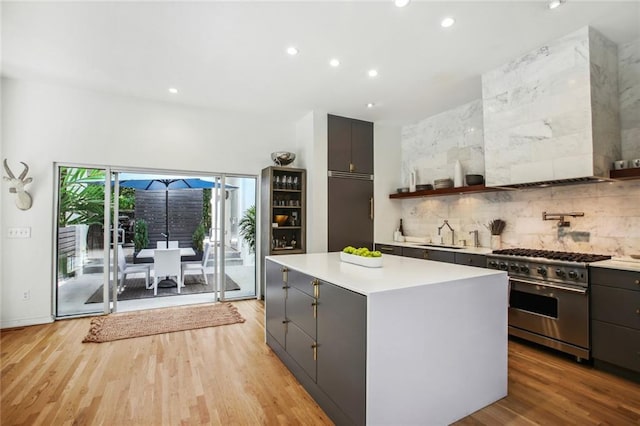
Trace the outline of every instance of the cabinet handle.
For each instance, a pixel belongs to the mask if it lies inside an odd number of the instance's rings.
[[[374,200],[372,196],[370,199],[370,219],[373,220],[374,220]]]
[[[311,345],[311,347],[313,350],[313,357],[314,361],[317,361],[317,347],[318,347],[317,343],[315,343]]]
[[[314,301],[311,305],[313,308],[313,314],[314,318],[317,318],[317,307],[318,303]]]
[[[283,267],[282,269],[283,277],[283,282],[286,283],[288,282],[288,269],[287,267]]]
[[[640,285],[640,279],[636,279],[638,280],[635,280],[635,284],[638,285]]]
[[[640,315],[640,308],[639,308],[637,309],[636,310],[636,314]]]
[[[314,298],[318,299],[319,297],[319,281],[318,279],[314,279],[311,283],[314,287]]]
[[[423,258],[428,260],[429,259],[429,255],[428,251],[425,251],[423,257]]]
[[[354,164],[350,162],[349,165],[349,170],[352,174],[355,170],[355,166]]]

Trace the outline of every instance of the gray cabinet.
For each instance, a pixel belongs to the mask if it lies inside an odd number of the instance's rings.
[[[286,345],[285,337],[286,333],[286,319],[285,304],[287,291],[285,282],[283,278],[284,268],[279,264],[272,262],[266,262],[266,269],[265,273],[266,279],[266,288],[265,299],[272,301],[265,306],[265,325],[267,333],[273,337],[283,349]]]
[[[384,254],[388,254],[393,255],[402,256],[402,248],[403,247],[384,244],[375,243],[375,250],[377,250]]]
[[[631,378],[640,380],[640,272],[591,267],[590,271],[591,283],[591,308],[592,356],[597,367],[615,366],[624,370],[613,370]]]
[[[336,424],[365,424],[366,408],[366,297],[283,266],[270,260],[266,260],[266,319],[267,343]]]
[[[366,413],[365,397],[366,389],[366,297],[326,282],[322,282],[319,288],[318,325],[317,382],[319,387],[337,403],[349,419],[355,424],[364,424]]]
[[[482,255],[462,253],[455,253],[455,263],[470,266],[482,267],[486,267],[486,256]]]
[[[455,253],[446,251],[419,248],[407,247],[402,247],[402,256],[437,261],[451,263],[455,263]]]
[[[373,174],[374,156],[373,140],[374,134],[374,128],[373,123],[349,118],[332,115],[328,115],[328,170],[365,174]]]

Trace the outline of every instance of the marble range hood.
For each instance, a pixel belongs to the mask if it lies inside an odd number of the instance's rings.
[[[621,155],[617,70],[617,47],[594,29],[585,27],[522,56],[482,76],[486,186],[522,187],[580,183],[607,179],[611,163]]]

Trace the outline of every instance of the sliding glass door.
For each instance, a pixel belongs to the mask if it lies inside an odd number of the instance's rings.
[[[56,257],[56,266],[54,311],[57,317],[92,315],[116,311],[256,297],[255,231],[256,177],[223,175],[185,175],[180,172],[58,166],[58,193],[56,238],[54,242]],[[181,250],[180,270],[184,275],[184,281],[179,294],[176,281],[178,277],[160,277],[156,296],[152,283],[155,277],[154,252],[163,244],[176,244]]]
[[[109,290],[114,258],[109,249],[112,244],[110,233],[104,231],[110,229],[111,219],[111,206],[113,198],[110,171],[106,168],[92,168],[57,166],[57,222],[54,245],[55,249],[55,303],[54,310],[56,317],[66,317],[110,312],[110,294]]]

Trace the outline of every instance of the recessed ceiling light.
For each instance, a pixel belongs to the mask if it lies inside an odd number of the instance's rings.
[[[454,19],[450,17],[446,17],[441,21],[441,25],[443,28],[447,28],[452,26],[453,24],[454,26],[455,21]]]
[[[330,60],[329,64],[333,67],[338,67],[340,65],[340,61],[338,59],[334,58]]]
[[[294,56],[298,54],[299,52],[297,48],[292,46],[290,47],[288,47],[287,50],[286,50],[289,55]]]
[[[372,69],[368,71],[369,78],[370,77],[374,77],[378,76],[378,71],[374,69]]]
[[[169,93],[173,94],[177,94],[178,93],[178,89],[173,87],[172,87],[168,89]]]
[[[367,103],[367,108],[372,108],[376,105],[375,104],[370,102],[371,103]]]
[[[554,9],[559,7],[560,6],[564,3],[564,0],[551,0],[550,2],[549,0],[548,7],[550,9]]]
[[[407,6],[410,2],[410,0],[394,0],[394,2],[395,6],[401,8]]]

